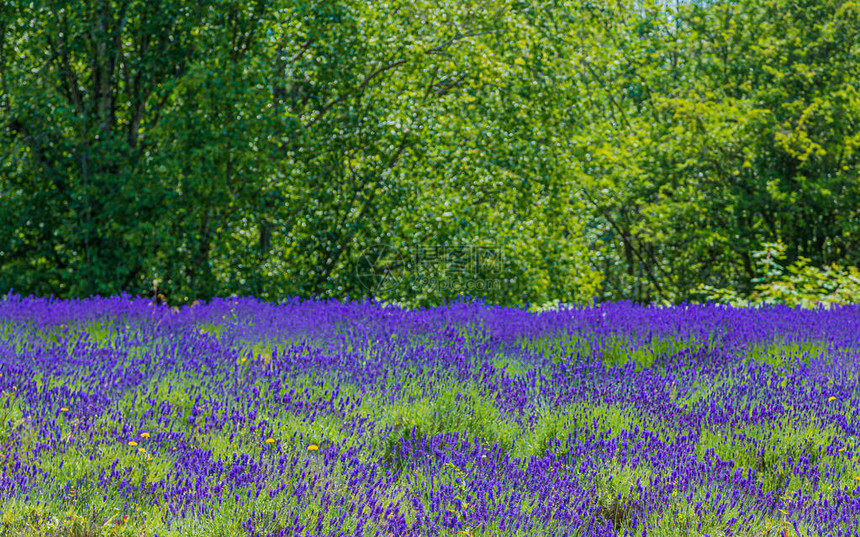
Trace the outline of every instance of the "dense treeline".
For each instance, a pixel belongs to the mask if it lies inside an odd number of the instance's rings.
[[[425,304],[466,293],[504,304],[627,298],[667,302],[702,298],[702,285],[748,295],[770,265],[760,253],[777,243],[786,263],[858,265],[860,253],[860,4],[825,0],[742,0],[734,2],[548,1],[467,0],[445,3],[406,0],[232,1],[83,0],[75,2],[2,2],[0,14],[0,288],[42,295],[151,294],[154,284],[174,302],[238,293],[276,300],[287,295],[368,296]]]

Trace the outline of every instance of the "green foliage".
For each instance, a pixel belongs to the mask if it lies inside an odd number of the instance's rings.
[[[859,192],[856,127],[860,106],[855,82],[860,74],[860,66],[850,52],[860,19],[856,4],[814,0],[799,5],[780,0],[704,3],[611,2],[599,10],[588,2],[565,2],[545,14],[542,30],[555,45],[554,58],[563,64],[571,88],[546,105],[572,115],[562,128],[572,176],[569,191],[587,207],[587,238],[596,254],[594,263],[605,276],[604,297],[669,302],[692,298],[699,284],[750,292],[755,276],[753,254],[767,242],[784,241],[789,264],[806,256],[812,265],[857,265]]]
[[[746,305],[783,304],[793,307],[811,308],[821,306],[851,304],[860,302],[860,271],[855,267],[842,267],[838,265],[819,267],[810,266],[810,259],[802,257],[787,267],[783,266],[786,257],[784,244],[779,243],[767,244],[764,250],[752,253],[758,268],[755,290],[748,295],[743,295],[731,289],[719,289],[703,285],[700,289],[705,298],[712,301],[740,306]]]
[[[619,298],[662,303],[701,298],[700,284],[750,297],[760,283],[755,253],[781,240],[793,290],[770,287],[764,300],[823,292],[824,302],[852,300],[825,280],[856,281],[860,237],[859,67],[854,42],[860,26],[858,5],[834,0],[707,2],[631,2],[471,0],[446,4],[411,0],[201,1],[86,0],[72,4],[42,0],[0,7],[0,289],[60,297],[118,293],[163,294],[175,304],[217,295],[374,297],[411,305],[429,305],[464,294],[503,304],[575,303]]]

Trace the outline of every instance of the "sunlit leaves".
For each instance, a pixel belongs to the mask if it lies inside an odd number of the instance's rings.
[[[858,70],[854,45],[859,13],[852,3],[804,0],[800,10],[782,0],[762,2],[513,2],[502,0],[443,2],[394,0],[145,2],[140,0],[95,0],[77,3],[39,2],[0,10],[0,140],[0,183],[5,211],[0,216],[0,287],[65,295],[153,291],[153,279],[175,302],[232,293],[278,299],[289,295],[372,296],[413,304],[432,304],[471,290],[422,284],[428,274],[442,282],[504,282],[479,294],[507,304],[618,298],[662,302],[689,299],[701,283],[753,291],[754,253],[767,241],[784,240],[788,262],[807,257],[811,265],[856,263],[858,247]],[[419,270],[401,254],[431,248],[454,251],[492,249],[506,261],[491,268],[467,271],[439,257]],[[398,285],[369,289],[357,274],[367,269],[392,272]],[[401,255],[374,257],[372,268],[363,252],[385,245]]]

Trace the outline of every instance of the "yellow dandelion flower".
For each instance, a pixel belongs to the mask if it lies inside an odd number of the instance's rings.
[[[143,438],[148,438],[150,437],[150,433],[146,432],[142,432],[140,436]]]
[[[273,438],[269,437],[270,438],[267,438],[265,442],[268,444],[272,444],[276,442],[275,441]]]
[[[138,451],[142,453],[146,453],[146,450],[144,448],[140,447],[139,446]]]
[[[69,409],[67,407],[63,407],[59,410],[62,412],[68,412]]]
[[[828,399],[828,401],[833,401],[837,398],[834,396],[830,396]]]
[[[319,449],[318,445],[314,444],[312,444],[307,447],[308,451],[316,451]]]
[[[134,441],[130,441],[129,440],[128,445],[134,447],[138,445],[138,443]]]
[[[842,452],[846,451],[847,448],[845,447],[843,447],[837,451]]]

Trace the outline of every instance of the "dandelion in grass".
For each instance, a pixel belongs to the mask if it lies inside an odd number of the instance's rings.
[[[275,443],[275,440],[272,438],[270,437],[265,440],[265,441],[267,444],[271,444]]]
[[[138,445],[138,443],[137,442],[132,440],[133,441],[129,441],[128,444],[129,446],[134,447]]]
[[[60,410],[62,412],[67,412],[70,410],[66,407],[61,407]]]
[[[836,398],[835,396],[831,396],[828,398],[828,402],[831,402],[837,399]]]
[[[143,438],[148,438],[150,437],[150,433],[146,432],[142,432],[140,436]]]
[[[319,446],[315,444],[310,444],[307,449],[311,452],[317,451],[319,450]]]
[[[142,453],[146,453],[146,450],[144,448],[140,447],[139,446],[138,451]]]

